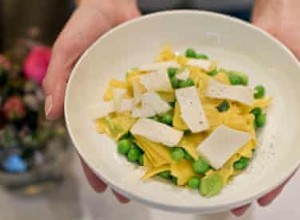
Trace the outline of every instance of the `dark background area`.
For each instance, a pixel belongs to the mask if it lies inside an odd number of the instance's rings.
[[[70,15],[73,9],[72,5],[73,5],[72,0],[0,0],[0,50],[11,48],[15,43],[17,39],[21,37],[25,37],[28,33],[29,29],[34,27],[37,30],[39,30],[39,40],[46,44],[51,45],[62,28]]]
[[[51,46],[74,9],[74,0],[0,0],[0,52],[13,47],[13,46],[19,38],[26,37],[30,29],[34,28],[38,33],[38,39],[43,43]],[[249,19],[251,12],[251,6],[246,4],[243,8],[239,8],[239,10],[235,10],[228,8],[221,11],[213,8],[201,8],[207,10],[218,11],[222,13],[231,15],[245,20]],[[188,1],[177,1],[181,4],[174,5],[171,9],[192,9],[196,7],[189,6]],[[148,10],[142,7],[142,14],[150,13],[159,10],[159,9]],[[167,6],[166,2],[161,2]]]

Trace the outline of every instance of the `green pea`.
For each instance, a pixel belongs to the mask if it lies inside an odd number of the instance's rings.
[[[163,122],[163,123],[168,125],[172,125],[173,119],[172,115],[168,114],[164,114],[161,118],[161,122]]]
[[[255,126],[258,128],[263,127],[265,125],[266,121],[266,114],[259,114],[261,115],[257,115],[255,118]]]
[[[184,154],[185,154],[183,149],[179,147],[174,147],[171,151],[171,156],[173,160],[178,161],[184,158]]]
[[[169,105],[173,108],[175,108],[176,101],[172,101],[174,102],[169,102]]]
[[[257,99],[263,98],[265,95],[265,88],[261,85],[259,85],[255,87],[254,90],[254,98]]]
[[[133,137],[131,133],[129,132],[125,133],[125,134],[121,136],[120,140],[126,139],[131,140]]]
[[[248,85],[248,76],[245,74],[241,72],[235,71],[228,71],[226,72],[229,78],[229,80],[232,86],[233,85]]]
[[[179,87],[182,88],[193,86],[195,85],[193,80],[191,78],[187,78],[189,79],[182,81],[179,83]]]
[[[209,74],[207,75],[214,76],[218,74],[218,70],[216,69],[213,70],[207,73]]]
[[[178,181],[177,177],[171,176],[171,182],[175,185],[179,184],[178,183]]]
[[[168,69],[168,75],[170,78],[175,77],[176,74],[178,70],[179,69],[171,67],[169,68]]]
[[[249,162],[249,158],[243,157],[242,156],[239,160],[234,163],[234,169],[237,170],[243,170],[248,166]]]
[[[231,105],[227,102],[229,101],[224,100],[226,101],[224,101],[216,107],[219,112],[224,112],[228,110],[229,110],[230,106]]]
[[[149,118],[156,121],[158,121],[160,120],[160,117],[156,115]]]
[[[220,175],[216,173],[214,173],[210,175],[205,177],[201,180],[200,188],[200,192],[203,196],[207,197],[211,197],[220,193],[223,187],[224,186],[223,181]]]
[[[170,171],[165,171],[161,172],[158,174],[161,178],[169,180],[169,178],[170,180],[172,176],[171,175]]]
[[[197,54],[195,50],[191,48],[188,48],[185,53],[185,56],[189,58],[196,58],[197,56]]]
[[[130,150],[130,149],[132,145],[131,141],[128,139],[123,139],[119,141],[118,144],[117,149],[118,147],[118,152],[123,155],[127,155]]]
[[[172,77],[171,80],[171,84],[174,89],[175,89],[179,88],[180,82],[180,80],[174,77]]]
[[[193,158],[189,155],[191,154],[188,154],[185,150],[184,155],[184,159],[188,160],[189,161],[193,161]]]
[[[184,135],[188,135],[192,134],[192,131],[188,129],[189,130],[184,130]]]
[[[251,115],[252,113],[256,118],[257,116],[262,114],[262,109],[260,107],[256,107],[254,108],[250,111]]]
[[[200,181],[201,181],[199,177],[197,176],[193,176],[195,177],[190,178],[188,182],[188,186],[192,189],[198,189],[200,186]]]
[[[139,158],[141,155],[142,154],[140,149],[137,147],[132,147],[129,151],[127,155],[127,157],[128,161],[132,162],[136,162],[140,159]]]
[[[138,160],[138,164],[141,166],[145,165],[144,164],[144,154],[141,154]]]
[[[205,174],[209,169],[210,171],[210,167],[209,165],[206,161],[202,159],[198,159],[198,160],[193,162],[192,166],[194,171],[196,172],[194,173],[201,174]]]
[[[197,54],[196,57],[198,59],[203,59],[207,60],[210,58],[205,54]]]

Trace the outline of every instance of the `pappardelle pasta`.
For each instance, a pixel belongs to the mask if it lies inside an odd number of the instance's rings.
[[[142,179],[146,180],[151,178],[195,190],[199,190],[200,194],[206,197],[217,195],[230,182],[233,177],[246,169],[254,155],[257,146],[256,131],[266,124],[266,111],[271,102],[271,98],[266,96],[264,87],[259,85],[252,89],[248,85],[248,76],[241,72],[221,69],[216,62],[209,60],[206,54],[201,54],[190,48],[182,55],[176,54],[170,46],[165,46],[157,58],[155,63],[128,70],[125,80],[112,79],[108,84],[103,97],[103,101],[99,108],[96,122],[97,130],[113,138],[116,142],[118,153],[125,156],[128,161],[145,168],[145,173]]]

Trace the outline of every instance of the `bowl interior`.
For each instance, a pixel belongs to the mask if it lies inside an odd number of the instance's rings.
[[[195,211],[205,213],[219,211],[243,204],[271,190],[288,176],[298,164],[300,156],[299,139],[296,135],[300,128],[299,124],[300,100],[300,82],[299,65],[291,53],[275,40],[269,36],[245,23],[228,17],[212,13],[193,11],[174,11],[154,14],[122,25],[111,31],[99,39],[93,46],[88,49],[79,61],[73,71],[68,84],[65,105],[65,111],[68,128],[73,141],[78,151],[98,176],[102,178],[114,188],[127,196],[160,208],[189,212]],[[112,78],[124,79],[126,70],[147,63],[151,63],[165,44],[171,44],[176,51],[183,53],[186,48],[190,47],[207,54],[221,66],[226,68],[243,71],[249,74],[250,85],[264,84],[268,94],[274,98],[268,113],[267,123],[264,129],[259,132],[259,148],[255,157],[249,168],[230,183],[219,196],[208,199],[199,196],[198,192],[173,186],[154,180],[144,182],[140,180],[143,170],[134,166],[117,154],[115,143],[109,138],[96,132],[94,122],[89,110],[101,101],[106,84]]]

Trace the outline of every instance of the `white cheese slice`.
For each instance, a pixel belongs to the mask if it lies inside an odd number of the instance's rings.
[[[187,69],[183,71],[184,72],[178,73],[176,74],[176,78],[180,80],[187,80],[189,77],[189,72]]]
[[[142,92],[141,92],[137,81],[133,81],[133,91],[134,101],[134,105],[138,104],[139,103],[140,103],[142,96]]]
[[[95,119],[103,117],[109,114],[110,113],[114,112],[114,106],[113,101],[109,101],[107,102],[101,102],[94,105],[89,108],[89,113],[92,118]]]
[[[241,86],[235,85],[237,86],[226,85],[221,83],[216,80],[212,79],[210,79],[208,83],[207,89],[206,92],[206,96],[213,98],[222,99],[227,99],[243,103],[243,104],[250,105],[253,103],[253,90],[250,88],[245,86]]]
[[[161,114],[166,112],[170,110],[171,108],[171,106],[160,97],[157,93],[153,92],[151,92],[143,94],[142,101],[142,106],[145,108],[153,108],[156,114]]]
[[[154,142],[156,142],[164,144],[164,145],[172,147],[178,144],[182,137],[183,136],[183,132],[175,129],[165,124],[149,119],[139,119],[133,126],[130,130],[132,134],[140,135]]]
[[[119,109],[115,111],[119,112],[132,111],[134,104],[134,99],[130,98],[132,99],[123,99],[121,100]]]
[[[103,117],[113,112],[119,112],[132,111],[133,107],[133,99],[122,99],[119,104],[119,109],[117,110],[115,109],[113,101],[101,102],[94,105],[90,108],[89,109],[89,113],[91,116],[91,117],[95,119]]]
[[[132,111],[132,117],[139,118],[147,118],[155,115],[155,113],[153,109],[151,108],[143,108],[135,107]]]
[[[200,59],[189,59],[187,63],[187,65],[191,66],[195,66],[200,68],[206,71],[210,71],[210,70],[212,66],[212,62],[208,60]]]
[[[120,111],[119,110],[121,106],[121,101],[126,92],[126,89],[114,88],[113,91],[113,100],[114,108],[116,111]]]
[[[141,108],[137,108],[137,106],[132,112],[132,116],[135,117],[140,117],[144,118],[153,116],[157,114],[161,114],[166,112],[170,110],[171,109],[170,105],[161,98],[157,93],[153,92],[143,93],[141,100]]]
[[[220,169],[228,160],[232,156],[243,146],[252,138],[249,133],[244,132],[232,129],[223,125],[221,125],[213,131],[214,132],[200,144],[197,149],[200,154],[212,167],[216,169]]]
[[[148,92],[149,91],[163,91],[165,92],[172,91],[172,88],[168,74],[166,69],[161,69],[156,72],[153,72],[140,76],[140,82],[144,85]]]
[[[178,68],[179,66],[179,64],[175,61],[169,61],[165,62],[161,62],[150,64],[146,64],[139,67],[140,72],[141,71],[145,71],[149,72],[153,71],[157,71],[161,69],[167,69],[171,67]]]
[[[208,120],[204,111],[202,104],[198,95],[196,87],[192,86],[193,87],[189,87],[175,90],[175,93],[177,100],[180,106],[181,112],[181,116],[184,121],[189,128],[193,133],[200,132],[208,129],[209,125]]]

